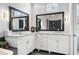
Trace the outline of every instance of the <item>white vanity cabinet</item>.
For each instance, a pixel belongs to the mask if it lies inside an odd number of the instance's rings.
[[[33,51],[35,49],[34,44],[34,35],[30,35],[32,34],[25,36],[24,36],[19,39],[18,39],[17,43],[18,49],[18,54],[21,55],[26,55]]]
[[[21,55],[26,55],[33,51],[35,48],[39,50],[42,50],[49,51],[49,54],[51,52],[55,52],[65,54],[70,54],[70,46],[71,42],[70,44],[71,36],[66,34],[67,35],[63,34],[53,34],[39,33],[34,33],[36,34],[32,33],[31,34],[19,35],[10,35],[5,37],[7,42],[9,42],[9,44],[13,47],[17,47],[18,49],[18,54]]]
[[[70,42],[69,44],[70,40],[70,36],[62,35],[52,35],[48,37],[51,39],[48,39],[48,50],[51,52],[55,52],[59,53],[68,54],[70,53],[70,47],[69,49],[70,45]]]
[[[16,34],[6,35],[5,38],[7,42],[8,42],[11,47],[14,47],[18,49],[18,54],[21,55],[26,55],[33,51],[35,48],[35,37],[34,33],[27,32],[25,35],[24,33],[22,34],[23,33],[19,34],[20,33]]]
[[[70,52],[70,35],[66,35],[62,34],[63,35],[59,34],[61,35],[57,34],[56,35],[54,34],[37,34],[37,40],[36,38],[37,42],[36,44],[37,44],[36,48],[39,50],[45,50],[50,52],[48,53],[53,52],[55,52],[65,54],[69,54]]]

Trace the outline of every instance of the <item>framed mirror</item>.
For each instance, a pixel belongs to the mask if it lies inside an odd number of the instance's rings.
[[[9,25],[9,30],[16,31],[29,31],[29,14],[26,13],[22,11],[17,9],[10,6],[9,7],[10,18]]]
[[[36,15],[36,30],[39,31],[64,31],[64,12],[55,12],[57,13],[52,13],[44,14]]]

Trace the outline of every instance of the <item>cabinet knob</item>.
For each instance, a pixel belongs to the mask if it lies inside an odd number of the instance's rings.
[[[39,42],[42,43],[44,42]]]
[[[29,42],[30,41],[25,42],[28,44]]]
[[[39,45],[42,46],[44,45]]]
[[[59,41],[60,40],[56,40],[57,44]]]

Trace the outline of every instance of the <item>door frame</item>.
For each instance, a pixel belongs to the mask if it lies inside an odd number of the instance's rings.
[[[77,27],[76,22],[76,5],[79,3],[73,3],[73,49],[74,53],[73,51],[74,55],[77,55],[77,40],[76,29],[76,25]]]

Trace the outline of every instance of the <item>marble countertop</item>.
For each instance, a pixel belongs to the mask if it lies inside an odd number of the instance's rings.
[[[20,37],[32,35],[35,33],[28,32],[26,33],[12,33],[5,36],[14,37]]]
[[[66,35],[70,36],[72,34],[67,33],[63,33],[57,32],[58,33],[48,32],[39,32],[36,34],[47,35]]]

